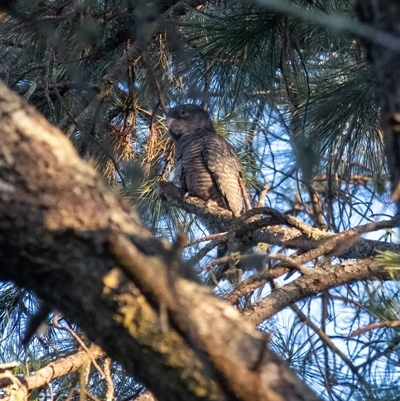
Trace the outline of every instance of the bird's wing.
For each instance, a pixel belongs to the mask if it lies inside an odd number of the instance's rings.
[[[240,185],[240,181],[242,178],[241,168],[236,155],[233,149],[225,140],[225,139],[215,134],[203,138],[203,154],[205,162],[217,185],[223,197],[227,207],[227,209],[231,210],[235,216],[239,216],[241,214],[243,207],[243,200],[242,189]]]

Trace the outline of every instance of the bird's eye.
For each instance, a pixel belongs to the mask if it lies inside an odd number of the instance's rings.
[[[188,113],[184,110],[181,111],[181,116],[184,116]]]

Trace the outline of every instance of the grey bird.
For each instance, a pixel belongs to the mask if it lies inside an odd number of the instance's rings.
[[[241,168],[236,154],[232,147],[223,137],[216,134],[213,124],[208,113],[199,106],[192,104],[184,104],[170,109],[167,114],[167,124],[169,128],[169,133],[175,145],[175,164],[179,172],[179,179],[181,187],[192,196],[198,197],[206,201],[212,200],[219,206],[232,212],[235,217],[240,216],[244,209],[245,189]]]

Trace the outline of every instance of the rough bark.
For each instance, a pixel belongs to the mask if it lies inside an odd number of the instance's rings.
[[[1,147],[0,158],[0,259],[2,263],[0,279],[10,280],[33,291],[51,307],[59,310],[82,327],[91,338],[153,392],[158,400],[314,400],[318,399],[288,367],[268,347],[268,341],[249,323],[244,321],[232,307],[214,297],[208,289],[178,276],[176,270],[179,260],[179,247],[167,247],[153,237],[140,223],[136,215],[126,213],[122,204],[105,186],[90,166],[83,164],[67,139],[33,109],[2,85],[0,91]]]
[[[386,270],[381,267],[377,266],[373,260],[367,259],[350,262],[345,262],[335,265],[330,265],[310,270],[308,274],[299,278],[291,283],[276,289],[270,294],[258,302],[252,305],[242,312],[242,315],[248,320],[256,324],[259,324],[290,305],[319,293],[344,284],[350,284],[357,281],[371,279],[388,280],[390,277]],[[233,295],[230,296],[234,299]]]
[[[269,208],[261,208],[256,210],[264,211],[268,218],[260,220],[247,224],[243,218],[233,219],[230,212],[215,206],[211,206],[199,198],[193,197],[185,197],[185,192],[169,182],[159,182],[158,194],[171,204],[197,216],[205,223],[211,223],[218,226],[222,232],[235,231],[236,239],[246,245],[256,246],[260,241],[286,248],[301,249],[305,251],[310,251],[322,246],[327,242],[342,234],[333,234],[306,224]],[[390,251],[400,254],[400,244],[370,240],[365,239],[359,236],[362,232],[352,236],[351,242],[344,238],[346,246],[336,250],[335,255],[345,259],[363,259],[376,256],[377,252]],[[376,227],[364,232],[373,231],[379,229],[396,227],[399,223],[397,219],[375,223]],[[228,240],[228,234],[220,240]],[[268,216],[269,212],[274,213]]]
[[[24,394],[20,399],[24,401],[28,391],[46,386],[54,379],[70,373],[77,371],[90,361],[95,362],[97,359],[106,357],[106,353],[97,346],[93,344],[91,347],[85,350],[76,352],[76,353],[63,358],[58,359],[50,363],[46,366],[34,372],[29,376],[22,377],[20,376],[14,376],[12,373],[12,369],[18,366],[18,362],[13,362],[9,364],[0,364],[0,389],[6,392],[6,398],[13,399],[13,393]],[[11,382],[13,385],[13,389],[9,388]],[[3,369],[6,365],[7,369]]]
[[[88,349],[90,355],[85,351],[80,351],[75,354],[62,358],[51,363],[35,372],[31,375],[21,380],[21,385],[23,385],[29,390],[41,387],[46,385],[56,378],[78,370],[91,359],[94,360],[105,357],[107,355],[98,347],[94,345]]]

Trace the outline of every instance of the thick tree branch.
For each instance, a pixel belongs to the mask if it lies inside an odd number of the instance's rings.
[[[27,390],[31,390],[48,385],[54,379],[70,373],[78,371],[82,366],[90,360],[93,361],[107,356],[97,345],[92,345],[89,349],[77,352],[74,354],[57,360],[38,370],[31,375],[23,378],[12,375],[10,371],[9,376],[17,387],[20,392],[26,394]],[[9,384],[6,379],[0,375],[0,390],[6,388]],[[19,363],[13,363],[16,367]]]
[[[269,295],[242,312],[244,317],[254,323],[259,324],[290,305],[326,290],[345,284],[350,284],[356,281],[374,279],[387,280],[391,278],[384,268],[380,267],[371,259],[365,259],[352,262],[343,262],[339,264],[321,267],[311,270],[309,274],[301,277],[294,281],[280,288],[276,289]]]
[[[249,323],[244,321],[232,307],[214,297],[207,288],[179,277],[176,272],[178,261],[176,249],[164,246],[143,227],[135,215],[128,216],[122,205],[104,185],[91,167],[83,164],[69,142],[61,133],[5,87],[0,86],[1,149],[0,240],[1,280],[11,280],[33,291],[51,307],[59,310],[82,327],[91,338],[153,392],[158,400],[314,400],[318,399],[268,347],[268,341]],[[133,278],[132,282],[126,279],[126,274]]]
[[[89,360],[89,354],[85,351],[80,351],[75,354],[57,360],[40,369],[30,376],[25,377],[22,382],[26,387],[29,390],[47,385],[52,380],[56,378],[78,370]],[[90,358],[97,359],[105,357],[107,355],[98,347],[93,345],[89,348]]]
[[[363,233],[397,226],[399,219],[368,224],[364,226],[354,228],[340,234],[333,234],[310,226],[293,217],[284,215],[272,209],[264,208],[252,209],[249,214],[266,213],[271,212],[270,220],[254,220],[247,224],[242,221],[242,217],[234,219],[229,211],[214,206],[210,206],[201,199],[194,197],[185,197],[185,192],[169,182],[159,182],[158,187],[158,192],[160,196],[171,204],[197,216],[206,224],[211,222],[223,231],[236,230],[236,237],[246,245],[254,246],[262,242],[287,248],[300,249],[313,252],[317,256],[334,251],[336,256],[347,259],[366,258],[377,255],[377,251],[391,251],[400,254],[400,244],[396,244],[364,239],[358,236]]]

